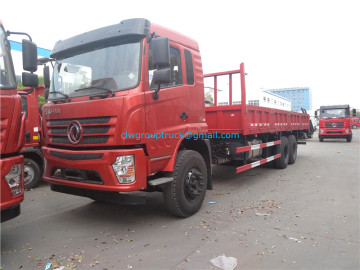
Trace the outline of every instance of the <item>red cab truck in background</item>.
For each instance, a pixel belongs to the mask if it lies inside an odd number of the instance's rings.
[[[343,138],[347,140],[347,142],[351,142],[352,138],[352,134],[350,112],[350,105],[331,105],[327,106],[320,106],[319,115],[319,131],[318,136],[321,143],[324,139],[339,138]],[[353,110],[353,115],[356,116],[356,109]],[[317,118],[317,111],[314,112]]]
[[[351,119],[351,123],[352,129],[355,129],[360,128],[360,117],[356,117],[356,116]]]
[[[280,169],[296,162],[297,150],[297,139],[304,133],[310,132],[309,115],[305,114],[249,105],[245,103],[232,105],[232,80],[235,74],[240,74],[242,102],[246,100],[244,63],[236,70],[204,75],[199,48],[196,41],[180,33],[152,23],[145,19],[129,19],[114,25],[102,28],[61,41],[56,42],[50,56],[54,64],[54,69],[50,90],[44,92],[49,101],[43,107],[43,118],[42,129],[47,147],[42,147],[45,166],[43,178],[50,183],[53,191],[87,197],[95,200],[134,204],[145,202],[146,195],[128,196],[133,191],[162,192],[166,207],[174,215],[185,217],[195,214],[201,207],[207,189],[212,189],[212,165],[231,160],[239,160],[243,165],[233,170],[237,173],[267,163]],[[217,79],[220,75],[229,78],[230,101],[228,106],[217,106]],[[204,77],[211,77],[214,82],[214,106],[205,107],[204,88]]]
[[[17,217],[20,213],[20,204],[24,198],[24,157],[19,153],[25,142],[25,129],[26,113],[22,113],[22,105],[20,96],[18,95],[14,69],[11,55],[10,46],[7,36],[11,34],[22,34],[24,33],[6,32],[0,20],[0,80],[1,123],[0,147],[1,155],[0,161],[1,173],[1,222]],[[27,86],[34,87],[38,86],[38,76],[32,73],[37,70],[37,57],[36,44],[27,40],[23,40],[23,63],[24,69],[31,72],[31,73],[23,73],[23,84]]]
[[[30,189],[36,187],[39,183],[42,178],[43,170],[43,156],[41,150],[41,114],[39,110],[39,103],[38,96],[44,94],[45,86],[41,85],[33,89],[33,90],[29,95],[30,88],[25,88],[18,91],[21,97],[23,110],[26,114],[26,127],[25,144],[21,150],[21,153],[24,157],[24,183],[25,189]]]

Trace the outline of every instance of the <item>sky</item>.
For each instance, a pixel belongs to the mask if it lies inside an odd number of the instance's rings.
[[[313,1],[240,1],[201,1],[197,0],[167,1],[123,1],[66,1],[27,1],[2,1],[0,17],[6,30],[25,32],[31,35],[37,46],[51,50],[56,41],[65,39],[91,30],[118,23],[122,20],[132,18],[144,18],[182,33],[196,40],[199,44],[204,74],[239,69],[241,61],[245,63],[247,92],[251,94],[261,88],[268,89],[294,87],[311,87],[313,95],[313,110],[323,105],[347,104],[360,110],[360,0],[326,1],[319,0]],[[21,41],[18,36],[10,36],[10,40]]]

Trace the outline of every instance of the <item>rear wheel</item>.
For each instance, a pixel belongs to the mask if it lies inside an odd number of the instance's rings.
[[[178,152],[175,164],[174,172],[172,174],[174,180],[166,184],[165,185],[163,192],[164,199],[167,209],[173,214],[180,217],[188,217],[196,213],[200,208],[203,202],[205,196],[207,185],[206,187],[207,179],[207,171],[205,162],[203,158],[198,152],[190,150],[182,150]]]
[[[284,169],[287,167],[289,160],[289,145],[287,137],[283,136],[281,138],[281,143],[278,147],[279,150],[281,150],[277,152],[281,154],[281,157],[276,159],[275,162],[277,168]]]
[[[24,161],[24,185],[25,189],[29,189],[34,188],[38,185],[39,182],[41,177],[41,173],[40,169],[38,165],[34,160],[27,158],[25,158]]]
[[[289,159],[288,163],[290,164],[294,164],[296,160],[297,156],[297,144],[296,137],[294,135],[290,135],[288,136],[289,152]]]

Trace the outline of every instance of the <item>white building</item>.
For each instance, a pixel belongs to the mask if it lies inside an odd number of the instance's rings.
[[[248,95],[247,100],[247,104],[252,105],[265,107],[278,109],[291,111],[291,100],[263,89],[259,89],[258,91],[248,91],[247,94]],[[229,95],[228,91],[224,91],[218,88],[217,93],[217,105],[220,106],[225,105],[229,105]],[[214,88],[210,87],[205,87],[205,95],[208,91],[214,98]],[[239,95],[233,99],[232,105],[240,104]]]
[[[257,98],[249,99],[248,98],[247,104],[271,108],[284,110],[291,111],[291,100],[263,89],[260,89],[259,94],[258,92]]]

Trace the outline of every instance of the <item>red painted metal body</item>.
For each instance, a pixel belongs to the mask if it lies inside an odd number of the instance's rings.
[[[23,157],[19,153],[25,142],[25,122],[26,114],[22,114],[22,108],[21,99],[17,92],[16,84],[14,83],[12,88],[1,85],[0,94],[1,113],[0,126],[1,131],[0,136],[0,147],[1,157],[0,161],[1,173],[1,202],[0,207],[3,216],[4,211],[10,211],[19,205],[24,198],[23,171]],[[22,182],[22,190],[20,194],[14,196],[5,177],[9,174],[13,165],[21,163],[22,173],[22,177],[19,182]],[[8,65],[2,68],[1,74],[3,73],[3,69],[9,74],[14,74],[10,50],[2,47],[1,52],[8,54]],[[5,32],[0,20],[1,31]],[[10,79],[16,82],[15,79],[15,75]]]
[[[34,88],[33,92],[27,95],[22,95],[26,93],[32,89],[30,88],[19,89],[19,93],[21,96],[23,104],[26,104],[23,107],[23,111],[27,113],[26,120],[26,131],[29,135],[27,139],[23,148],[35,147],[38,148],[40,147],[41,131],[41,116],[39,113],[39,103],[38,96],[44,94],[45,87],[42,85]]]
[[[149,43],[143,40],[142,62],[140,83],[132,89],[116,92],[114,97],[102,99],[91,99],[87,96],[77,97],[72,97],[70,102],[65,102],[56,104],[49,102],[43,106],[43,126],[44,138],[48,146],[42,148],[46,162],[46,168],[43,178],[50,183],[55,184],[87,189],[122,192],[146,189],[151,175],[158,172],[172,172],[180,145],[184,142],[185,138],[148,138],[144,136],[131,138],[126,134],[183,133],[189,132],[196,133],[204,133],[216,131],[220,133],[237,133],[243,135],[253,135],[263,133],[304,130],[309,130],[309,115],[242,104],[238,105],[205,107],[204,94],[204,77],[214,77],[215,90],[214,95],[215,105],[217,101],[217,76],[230,74],[229,85],[232,90],[232,79],[231,74],[240,73],[241,77],[242,100],[246,100],[244,64],[240,65],[240,70],[203,75],[201,58],[198,45],[196,41],[181,34],[158,25],[151,24],[151,32],[156,31],[158,36],[168,36],[170,41],[170,46],[179,50],[182,63],[185,62],[184,49],[189,50],[192,56],[194,79],[194,84],[188,85],[186,79],[186,67],[183,63],[181,67],[182,76],[182,85],[161,89],[158,100],[153,98],[153,92],[149,88],[149,70],[148,61]],[[135,166],[136,182],[129,184],[120,184],[116,178],[112,166],[118,156],[135,155]],[[100,184],[95,183],[75,181],[70,178],[64,179],[56,170],[63,169],[87,171],[96,170],[104,181]],[[73,121],[80,123],[83,131],[90,128],[99,132],[83,134],[81,143],[73,144],[68,139],[69,126]],[[184,111],[189,115],[186,119],[179,117]],[[91,158],[94,154],[98,154],[95,158]],[[276,155],[273,159],[280,156]]]
[[[220,106],[206,107],[206,122],[208,126],[209,132],[228,133],[238,133],[244,135],[248,135],[273,132],[285,132],[299,130],[310,130],[309,115],[305,114],[269,108],[250,105],[248,105],[244,102],[238,105],[232,105],[231,94],[230,95],[230,105]],[[239,70],[215,73],[204,75],[204,77],[214,77],[214,96],[216,96],[217,90],[216,80],[218,76],[229,76],[230,86],[232,85],[232,74],[240,73],[241,83],[241,100],[246,100],[245,75],[244,64],[242,63]],[[217,104],[215,100],[214,102],[215,106]]]

